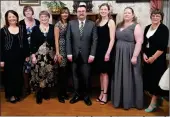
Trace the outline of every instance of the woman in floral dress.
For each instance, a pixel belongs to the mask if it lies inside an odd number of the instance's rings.
[[[36,101],[38,104],[42,103],[42,99],[49,99],[50,97],[50,92],[49,88],[52,88],[55,84],[55,75],[56,77],[54,70],[55,72],[55,63],[56,59],[53,58],[57,58],[55,56],[55,47],[54,30],[54,26],[50,24],[49,23],[50,14],[46,11],[41,11],[39,15],[40,21],[40,25],[34,27],[31,36],[31,44],[32,62],[33,64],[31,74],[31,79],[30,81],[31,85],[36,92]]]

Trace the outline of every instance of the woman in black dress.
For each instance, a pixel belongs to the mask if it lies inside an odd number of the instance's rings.
[[[67,94],[68,77],[68,64],[66,50],[66,35],[67,27],[69,19],[69,17],[70,13],[68,8],[66,7],[65,7],[61,9],[60,14],[60,19],[55,25],[55,38],[56,50],[56,54],[58,59],[57,60],[59,64],[59,71],[58,88],[58,98],[59,102],[64,103],[65,103],[65,99],[69,100],[67,99],[69,98]]]
[[[33,8],[30,6],[24,6],[23,11],[23,15],[26,17],[18,23],[23,26],[24,26],[25,29],[27,33],[26,33],[27,35],[26,36],[28,40],[29,46],[30,44],[30,38],[32,31],[33,27],[40,24],[40,23],[37,19],[33,18],[34,12]],[[31,90],[29,84],[30,77],[31,65],[31,58],[30,61],[24,63],[24,91],[25,95],[29,95],[31,92]]]
[[[30,81],[31,85],[36,92],[36,101],[38,104],[42,103],[42,100],[43,98],[47,100],[50,99],[50,88],[54,87],[55,83],[55,81],[56,71],[54,72],[55,69],[54,64],[55,47],[54,30],[54,26],[50,24],[49,23],[50,13],[49,15],[48,11],[41,11],[39,15],[40,21],[40,25],[34,27],[32,32],[31,35],[31,43],[30,48],[32,55],[32,62],[33,64],[31,72],[31,79]]]
[[[151,102],[148,108],[144,110],[147,112],[151,112],[153,111],[157,108],[158,104],[158,101],[159,97],[157,96],[161,96],[165,94],[166,93],[162,91],[158,85],[159,82],[161,77],[167,68],[166,61],[167,45],[168,47],[169,32],[168,28],[162,23],[163,17],[163,13],[159,10],[153,10],[151,14],[151,18],[152,24],[146,26],[144,33],[143,53],[144,66],[143,70],[144,74],[144,86],[145,90],[152,94],[152,97]]]
[[[4,73],[5,77],[4,81],[5,93],[5,97],[12,103],[14,103],[20,100],[21,95],[22,97],[23,79],[24,81],[22,72],[23,70],[23,66],[25,59],[28,61],[29,58],[27,58],[25,57],[29,57],[29,50],[27,38],[25,36],[25,31],[23,27],[21,26],[19,26],[18,21],[19,18],[17,12],[13,11],[14,10],[10,10],[6,12],[5,17],[6,24],[1,30],[1,67],[4,67]]]
[[[98,97],[96,101],[100,102],[100,104],[105,104],[107,101],[107,95],[109,80],[108,71],[109,73],[110,56],[112,48],[114,44],[115,32],[115,23],[112,19],[109,12],[110,12],[110,8],[108,4],[105,3],[100,6],[100,16],[96,23],[97,23],[97,29],[98,39],[98,43],[96,53],[95,62],[97,66],[96,68],[98,73],[100,74],[100,78],[101,90],[100,96]]]

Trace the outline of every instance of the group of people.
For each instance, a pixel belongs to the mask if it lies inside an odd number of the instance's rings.
[[[57,81],[58,95],[58,100],[62,103],[69,99],[67,92],[68,78],[70,74],[73,79],[74,93],[72,98],[70,101],[71,104],[75,103],[82,99],[83,99],[86,105],[91,106],[92,102],[89,95],[91,89],[90,88],[91,66],[94,65],[99,76],[101,92],[96,101],[103,105],[108,102],[108,90],[109,82],[111,85],[111,101],[114,107],[122,107],[126,109],[134,108],[141,109],[143,108],[143,98],[144,90],[149,91],[152,95],[151,102],[145,112],[151,112],[161,105],[159,105],[160,97],[166,95],[167,92],[165,92],[159,88],[158,84],[161,77],[167,68],[166,57],[169,34],[169,29],[162,23],[164,15],[160,10],[152,10],[150,17],[152,24],[145,27],[144,34],[139,23],[137,22],[134,11],[131,7],[124,8],[123,21],[116,25],[110,14],[110,8],[108,4],[104,3],[99,8],[99,17],[96,22],[91,21],[87,19],[86,6],[82,5],[78,6],[77,11],[77,20],[69,20],[70,13],[68,8],[64,7],[60,12],[60,19],[55,25],[49,24],[50,14],[46,11],[41,11],[39,14],[39,21],[33,18],[34,12],[31,6],[24,6],[23,13],[25,17],[21,22],[16,11],[10,10],[6,12],[5,17],[6,24],[1,30],[1,67],[4,67],[5,80],[4,84],[5,88],[5,97],[12,103],[19,102],[22,95],[23,84],[25,80],[26,91],[29,95],[30,91],[29,84],[36,93],[36,103],[41,104],[43,99],[50,100],[50,89],[55,86]],[[71,64],[71,69],[68,68]],[[111,75],[109,74],[111,70]]]

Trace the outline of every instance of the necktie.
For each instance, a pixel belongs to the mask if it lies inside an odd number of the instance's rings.
[[[79,29],[80,31],[80,36],[82,36],[83,32],[83,22],[81,22],[81,25]]]

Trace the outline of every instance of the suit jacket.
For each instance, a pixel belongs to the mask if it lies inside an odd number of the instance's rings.
[[[69,22],[67,31],[66,36],[66,49],[67,55],[71,55],[73,56],[73,60],[74,62],[77,58],[80,51],[81,49],[81,55],[84,63],[88,63],[89,54],[90,55],[95,56],[96,49],[97,45],[97,38],[98,40],[97,34],[96,27],[94,22],[89,20],[86,20],[83,28],[83,34],[81,38],[80,35],[79,24],[78,20],[73,20]]]

